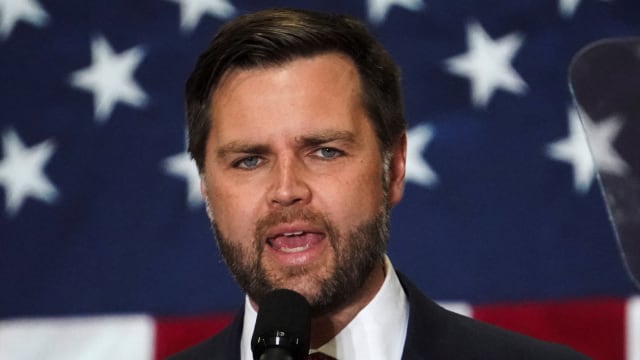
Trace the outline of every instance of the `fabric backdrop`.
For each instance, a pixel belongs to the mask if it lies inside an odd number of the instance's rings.
[[[219,330],[244,300],[217,254],[199,192],[197,174],[186,154],[182,88],[195,59],[225,18],[266,7],[294,6],[352,14],[366,22],[402,67],[409,132],[406,198],[393,210],[389,254],[396,268],[410,276],[428,295],[468,315],[544,339],[563,342],[597,359],[640,359],[640,302],[621,261],[567,84],[567,70],[573,55],[588,42],[608,37],[640,34],[640,3],[634,0],[501,0],[483,1],[461,0],[261,1],[239,0],[0,0],[0,359],[159,359]],[[602,134],[604,144],[613,144],[624,123]],[[627,171],[623,160],[612,171]]]

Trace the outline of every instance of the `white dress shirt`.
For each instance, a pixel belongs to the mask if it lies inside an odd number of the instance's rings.
[[[339,360],[354,360],[358,359],[377,360],[401,360],[407,330],[409,314],[409,305],[403,289],[389,259],[385,256],[385,279],[380,289],[371,302],[364,307],[349,324],[332,339],[318,349],[313,349],[309,352],[320,351]],[[246,297],[243,330],[241,341],[241,360],[252,360],[253,358],[250,346],[251,339],[257,316],[256,312]]]

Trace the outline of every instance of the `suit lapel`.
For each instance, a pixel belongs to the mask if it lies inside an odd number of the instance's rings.
[[[439,358],[437,352],[440,347],[438,344],[446,340],[441,335],[447,331],[442,331],[442,327],[446,326],[446,311],[423,295],[417,287],[405,276],[398,272],[398,276],[407,296],[410,308],[408,328],[403,351],[402,360],[410,360],[435,359]]]

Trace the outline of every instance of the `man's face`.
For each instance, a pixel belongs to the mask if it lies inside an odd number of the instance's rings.
[[[381,266],[387,238],[388,209],[402,197],[405,155],[403,142],[391,152],[388,169],[385,174],[382,157],[374,129],[362,106],[359,77],[353,63],[344,56],[332,53],[294,60],[281,66],[231,71],[225,76],[212,97],[211,128],[207,142],[202,188],[223,257],[235,277],[253,301],[259,302],[268,291],[278,288],[292,289],[304,295],[317,312],[331,310],[348,299],[359,289],[376,266]],[[387,177],[387,184],[383,188],[383,176]]]

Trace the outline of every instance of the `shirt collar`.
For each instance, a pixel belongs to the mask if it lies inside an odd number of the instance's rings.
[[[382,360],[401,359],[403,349],[406,336],[409,314],[409,306],[406,296],[389,258],[385,256],[385,279],[380,289],[370,303],[366,305],[346,327],[332,339],[317,350],[334,357],[339,360],[359,359]],[[241,343],[241,360],[253,360],[250,343],[257,315],[246,296],[245,301],[244,322]],[[399,336],[389,336],[389,334],[396,334]]]

